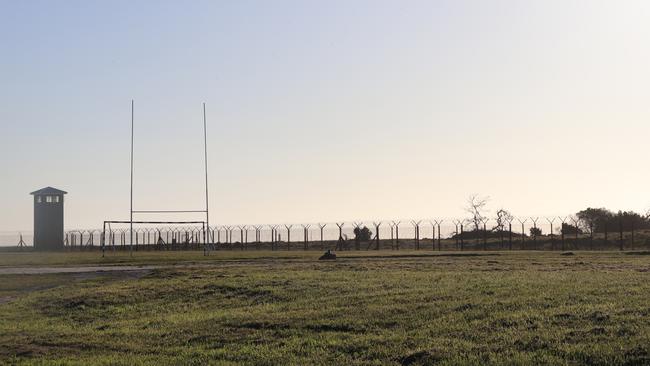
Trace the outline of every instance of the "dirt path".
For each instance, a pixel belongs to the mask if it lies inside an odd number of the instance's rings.
[[[139,266],[126,265],[124,266],[78,266],[56,267],[10,267],[0,268],[0,275],[19,274],[46,274],[69,273],[117,272],[137,271],[150,270],[168,267],[168,266],[145,265]]]

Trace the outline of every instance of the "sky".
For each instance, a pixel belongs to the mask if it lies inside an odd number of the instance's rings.
[[[573,213],[588,206],[641,211],[650,208],[648,141],[650,134],[650,1],[545,0],[353,1],[0,1],[0,191],[2,195],[0,231],[32,229],[32,191],[49,185],[66,191],[66,228],[98,228],[104,220],[129,219],[129,157],[131,100],[135,100],[134,209],[204,209],[202,103],[206,103],[209,162],[211,224],[296,223],[464,216],[464,204],[471,193],[489,197],[488,214],[504,207],[516,215],[552,215]],[[200,219],[192,214],[171,219]],[[138,219],[161,219],[141,214]]]

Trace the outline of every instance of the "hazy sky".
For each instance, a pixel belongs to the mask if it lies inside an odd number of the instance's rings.
[[[50,185],[67,191],[66,228],[99,227],[104,219],[128,219],[130,100],[135,99],[136,142],[135,207],[141,209],[194,209],[203,207],[202,102],[207,102],[212,223],[269,223],[458,216],[469,193],[489,194],[491,211],[502,206],[517,214],[565,214],[590,206],[640,210],[650,207],[650,176],[648,150],[650,126],[650,1],[430,1],[55,1],[0,1],[0,189],[2,196],[0,230],[24,230],[32,227],[32,190]]]

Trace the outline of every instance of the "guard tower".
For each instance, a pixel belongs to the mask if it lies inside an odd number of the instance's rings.
[[[47,187],[30,193],[34,198],[34,250],[63,250],[64,246],[64,196],[67,192],[50,187]]]

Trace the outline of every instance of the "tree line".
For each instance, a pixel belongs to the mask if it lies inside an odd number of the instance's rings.
[[[540,226],[532,225],[528,222],[529,229],[526,234],[517,229],[520,225],[510,211],[504,208],[499,208],[493,216],[489,217],[487,207],[490,197],[481,197],[474,194],[467,199],[465,210],[469,215],[465,220],[456,223],[457,230],[451,235],[451,239],[494,238],[502,237],[505,233],[514,237],[529,236],[534,237],[551,234],[559,234],[570,235],[592,233],[601,233],[619,231],[650,230],[650,208],[646,213],[642,214],[632,211],[613,211],[606,208],[587,208],[576,213],[572,216],[568,216],[564,222],[558,222],[554,229],[554,233],[544,232]],[[355,241],[372,241],[373,233],[367,226],[355,227],[353,232]]]

